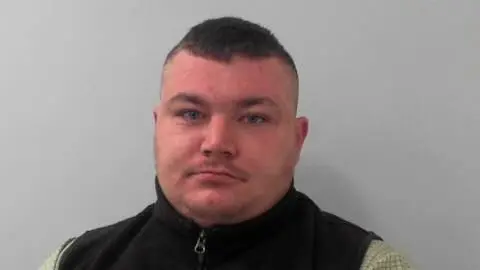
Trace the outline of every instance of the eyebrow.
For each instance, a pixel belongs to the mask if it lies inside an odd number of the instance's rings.
[[[245,109],[253,107],[260,105],[266,105],[273,108],[277,109],[279,108],[278,104],[269,97],[259,96],[255,96],[253,97],[249,97],[236,101],[236,106],[241,109]],[[208,107],[208,102],[204,98],[199,95],[182,92],[180,92],[168,100],[166,103],[170,105],[179,102],[191,103],[192,104],[204,107]]]
[[[270,98],[266,97],[248,97],[244,99],[243,99],[238,102],[237,101],[237,106],[242,109],[244,109],[260,105],[265,105],[278,109],[278,107],[277,103]]]
[[[207,106],[207,101],[200,96],[198,95],[181,92],[182,93],[179,93],[174,96],[167,101],[167,104],[171,105],[172,104],[180,102],[189,103],[191,103],[195,105],[203,106]]]

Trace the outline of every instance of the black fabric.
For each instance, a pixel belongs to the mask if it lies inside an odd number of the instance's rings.
[[[249,269],[337,269],[359,269],[366,251],[372,240],[380,237],[334,215],[320,210],[307,196],[298,191],[292,186],[282,200],[265,214],[240,224],[229,226],[221,226],[204,230],[206,237],[206,251],[204,255],[204,269],[232,270]],[[60,262],[59,270],[170,270],[199,269],[199,258],[194,248],[202,229],[191,221],[178,214],[168,202],[156,180],[157,201],[135,216],[112,225],[89,231],[80,236],[64,253]]]

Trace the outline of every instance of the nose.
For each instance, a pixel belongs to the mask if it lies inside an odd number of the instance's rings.
[[[237,151],[235,143],[234,133],[231,126],[226,118],[218,116],[219,117],[211,117],[209,123],[205,126],[205,130],[203,141],[201,147],[201,151],[203,155],[207,157],[228,158],[232,158],[237,155]]]

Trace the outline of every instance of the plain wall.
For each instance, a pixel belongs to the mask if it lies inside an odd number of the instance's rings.
[[[192,25],[210,16],[237,15],[261,23],[273,30],[296,60],[301,78],[300,114],[310,117],[311,128],[297,173],[297,187],[312,197],[322,208],[376,232],[408,257],[418,269],[479,269],[480,241],[480,165],[480,1],[413,0],[397,1],[223,1],[43,0],[1,0],[0,8],[0,269],[36,269],[50,253],[69,237],[77,235],[88,229],[104,225],[134,215],[154,200],[153,131],[152,109],[158,98],[161,65],[166,53]]]

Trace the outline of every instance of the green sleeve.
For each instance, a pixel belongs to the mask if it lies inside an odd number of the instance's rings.
[[[370,245],[365,255],[362,265],[360,269],[363,270],[413,270],[413,267],[409,263],[404,256],[396,251],[384,242],[382,241],[374,240]]]
[[[41,270],[58,270],[58,263],[65,250],[74,242],[75,238],[72,238],[67,241],[60,247],[52,253],[50,255],[44,262],[40,268],[38,269]]]

